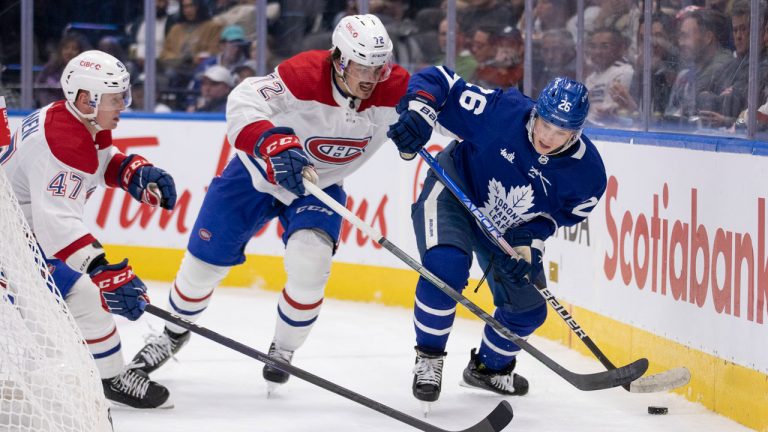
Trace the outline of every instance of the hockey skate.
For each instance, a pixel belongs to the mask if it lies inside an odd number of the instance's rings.
[[[527,379],[513,372],[516,365],[516,357],[511,364],[501,371],[492,371],[487,369],[485,365],[481,363],[475,349],[473,348],[470,355],[471,357],[468,366],[464,369],[462,382],[459,384],[465,387],[481,389],[490,391],[507,396],[511,395],[520,396],[527,394],[529,386]]]
[[[269,398],[279,386],[287,382],[290,376],[288,373],[273,367],[265,364],[263,371],[263,376],[267,383],[267,395]],[[268,353],[269,356],[286,363],[290,364],[294,353],[294,351],[286,350],[277,348],[275,342],[273,341],[270,346]]]
[[[421,403],[422,410],[426,418],[431,409],[431,403],[438,400],[441,389],[442,373],[444,361],[446,353],[430,353],[423,351],[415,346],[416,354],[415,365],[413,371],[414,376],[412,387],[413,394]]]
[[[172,332],[165,328],[161,334],[157,335],[150,335],[146,340],[146,345],[134,356],[131,366],[148,374],[157,369],[164,364],[188,342],[190,335],[189,331],[179,334]]]
[[[149,379],[146,373],[140,370],[134,369],[126,369],[120,374],[112,378],[102,380],[104,394],[107,399],[116,403],[139,409],[158,408],[172,408],[173,404],[169,400],[169,392],[167,388]]]

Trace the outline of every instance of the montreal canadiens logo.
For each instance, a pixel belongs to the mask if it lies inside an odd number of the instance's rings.
[[[204,228],[201,228],[198,233],[198,234],[201,239],[205,241],[209,241],[212,237],[212,233],[208,230]]]
[[[313,137],[306,140],[305,145],[311,156],[320,161],[330,164],[340,165],[349,163],[363,155],[371,137],[360,139]]]

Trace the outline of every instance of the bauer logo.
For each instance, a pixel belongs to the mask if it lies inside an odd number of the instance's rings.
[[[313,137],[306,140],[305,147],[309,154],[314,158],[322,162],[337,165],[348,164],[363,155],[371,137],[360,139],[331,138],[321,137]]]

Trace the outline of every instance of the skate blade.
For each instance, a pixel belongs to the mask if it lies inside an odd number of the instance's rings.
[[[422,401],[420,401],[421,409],[424,417],[427,418],[429,414],[431,411],[432,402]]]
[[[156,409],[171,409],[175,407],[174,403],[170,399],[165,402],[159,406],[154,408],[139,408],[135,407],[119,402],[111,400],[107,401],[114,407],[122,409],[125,408],[132,410],[144,411]]]

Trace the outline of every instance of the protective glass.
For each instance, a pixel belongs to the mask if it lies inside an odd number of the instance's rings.
[[[344,71],[346,76],[362,82],[371,82],[375,83],[384,81],[389,78],[392,68],[392,57],[390,55],[382,66],[366,66],[350,61]]]
[[[100,110],[115,111],[123,111],[131,105],[132,99],[130,88],[126,91],[119,93],[105,93],[101,94],[100,101],[98,107]]]

